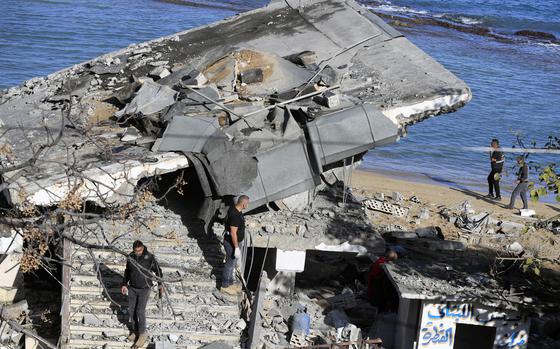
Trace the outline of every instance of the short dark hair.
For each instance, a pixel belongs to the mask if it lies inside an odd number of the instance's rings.
[[[249,201],[249,197],[246,195],[240,195],[237,200],[237,204],[238,204],[244,201]]]
[[[133,248],[135,249],[141,247],[145,246],[144,245],[140,240],[137,240],[133,242]]]
[[[499,145],[499,140],[497,138],[493,138],[491,141],[491,143],[495,143]]]

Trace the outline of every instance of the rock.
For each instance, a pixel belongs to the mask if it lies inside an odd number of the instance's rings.
[[[157,79],[161,79],[170,75],[171,73],[168,69],[163,66],[157,66],[148,74],[149,76]]]
[[[289,329],[287,324],[283,321],[274,324],[274,328],[277,332],[281,333],[285,333],[289,332]]]
[[[426,208],[422,208],[419,214],[419,219],[424,220],[426,220],[430,218],[430,213],[428,209]]]
[[[502,222],[498,222],[497,226],[499,227],[499,231],[506,234],[514,233],[518,233],[522,232],[525,228],[525,225],[520,223],[513,222],[507,221],[500,221]]]
[[[334,108],[340,105],[340,99],[339,95],[331,91],[326,91],[328,92],[323,93],[323,95],[317,96],[314,98],[314,101],[321,105],[322,105],[329,108]]]
[[[184,86],[201,88],[202,87],[208,82],[208,80],[204,74],[197,70],[192,70],[187,76],[182,79],[182,85]]]
[[[236,329],[242,331],[246,328],[247,324],[246,324],[245,320],[241,319],[236,323],[235,327]]]
[[[556,42],[557,38],[553,34],[544,32],[529,30],[521,30],[515,32],[514,35],[519,36],[529,37],[530,38],[542,40],[547,40],[552,42]]]
[[[517,242],[513,242],[513,243],[507,246],[506,249],[508,252],[513,254],[517,256],[522,254],[524,251],[524,249],[521,244]]]
[[[169,334],[168,336],[169,340],[173,343],[175,343],[179,340],[179,336],[178,336],[174,334]]]
[[[416,229],[415,232],[419,238],[429,238],[434,239],[438,237],[440,235],[438,231],[438,227],[431,226],[429,227],[425,227]]]
[[[270,224],[267,224],[264,228],[265,231],[269,234],[273,234],[275,231],[275,226]]]
[[[130,142],[138,139],[139,137],[140,139],[140,131],[136,128],[132,126],[129,126],[125,131],[123,134],[123,135],[120,140],[124,142]]]
[[[298,225],[296,228],[296,234],[300,235],[301,236],[305,236],[305,234],[307,230],[306,226],[304,225]]]
[[[392,197],[393,200],[397,202],[400,202],[404,201],[404,196],[399,192],[393,192],[391,197]]]

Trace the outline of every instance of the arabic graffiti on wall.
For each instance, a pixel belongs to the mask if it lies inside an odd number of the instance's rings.
[[[485,326],[496,327],[496,336],[494,344],[494,348],[513,349],[523,349],[527,347],[529,322],[524,320],[515,313],[509,312],[502,312],[484,307],[466,303],[424,303],[422,309],[420,329],[418,340],[418,349],[426,349],[430,348],[445,349],[452,349],[454,345],[454,340],[457,323]]]

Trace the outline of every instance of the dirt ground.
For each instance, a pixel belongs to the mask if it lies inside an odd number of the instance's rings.
[[[450,240],[467,240],[469,248],[475,249],[479,247],[489,248],[499,253],[504,251],[508,245],[515,241],[519,242],[524,248],[528,255],[545,260],[546,267],[552,270],[560,271],[560,236],[548,230],[531,228],[521,233],[509,234],[483,234],[475,236],[461,235],[460,230],[439,214],[443,208],[453,209],[458,207],[465,201],[469,201],[476,213],[485,212],[490,213],[493,218],[500,220],[522,223],[529,227],[539,219],[545,219],[560,214],[560,205],[543,202],[530,202],[529,206],[537,212],[536,218],[524,218],[519,216],[519,210],[509,210],[505,208],[509,199],[504,198],[501,203],[483,197],[486,194],[432,183],[422,183],[394,177],[379,173],[361,170],[354,170],[352,177],[352,186],[354,193],[369,198],[383,193],[386,197],[390,197],[394,191],[401,193],[405,199],[403,206],[411,208],[409,214],[404,217],[397,217],[387,214],[368,210],[371,221],[374,225],[397,225],[408,231],[414,231],[415,229],[432,226],[441,228],[444,238]],[[419,212],[426,208],[429,212],[429,218],[419,219]],[[406,200],[415,195],[420,200],[420,204],[414,204]],[[521,202],[519,198],[515,207],[521,207]]]

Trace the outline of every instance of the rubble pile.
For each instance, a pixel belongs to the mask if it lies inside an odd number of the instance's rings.
[[[105,244],[114,239],[112,246],[129,252],[133,241],[139,238],[158,259],[165,279],[166,294],[160,299],[154,290],[147,307],[148,331],[152,342],[168,342],[175,347],[197,347],[220,339],[238,347],[242,329],[237,299],[226,299],[216,292],[217,278],[221,278],[222,250],[218,241],[209,239],[206,235],[188,230],[179,216],[172,211],[156,204],[151,204],[138,213],[138,217],[149,217],[150,221],[158,221],[157,227],[149,228],[138,222],[136,216],[115,225],[114,221],[100,221],[98,227],[76,228],[73,233],[75,237],[91,243]],[[129,315],[126,296],[121,295],[120,291],[126,260],[125,256],[111,251],[91,251],[74,244],[71,259],[69,306],[69,337],[68,346],[73,348],[88,347],[122,347],[128,334],[126,327]]]
[[[252,213],[246,216],[246,229],[250,236],[255,247],[273,247],[288,250],[303,250],[307,249],[344,251],[344,245],[354,248],[346,252],[359,251],[363,253],[383,254],[385,247],[384,240],[377,234],[360,204],[350,196],[345,204],[341,202],[342,187],[336,186],[317,191],[312,203],[292,211],[286,208],[278,210],[270,210]],[[214,223],[214,234],[223,234],[224,228],[222,224]]]
[[[263,302],[263,310],[262,329],[260,333],[258,347],[262,346],[271,348],[294,347],[331,344],[353,341],[355,342],[369,337],[368,333],[375,325],[377,310],[364,298],[365,286],[359,282],[351,286],[354,290],[344,285],[344,280],[331,280],[329,284],[316,285],[311,288],[300,287],[293,296],[281,296],[268,293]]]
[[[455,110],[469,101],[472,94],[467,86],[377,17],[353,1],[336,0],[315,2],[280,2],[209,25],[127,48],[42,78],[35,78],[0,93],[0,115],[6,131],[3,141],[7,146],[1,161],[7,166],[33,158],[29,142],[42,142],[63,127],[61,141],[50,144],[49,151],[34,161],[35,171],[29,172],[19,169],[3,174],[3,181],[9,183],[7,198],[12,205],[33,204],[43,206],[57,205],[71,190],[81,197],[103,206],[110,202],[126,201],[132,189],[140,179],[192,166],[196,169],[207,199],[200,217],[210,220],[222,198],[243,193],[250,195],[252,208],[313,189],[319,184],[321,175],[359,159],[366,150],[395,141],[405,131],[405,127],[431,116]],[[40,123],[45,129],[35,130]]]

